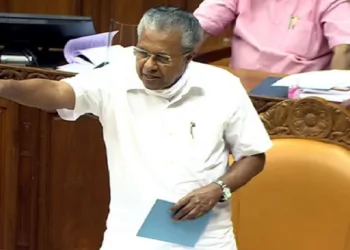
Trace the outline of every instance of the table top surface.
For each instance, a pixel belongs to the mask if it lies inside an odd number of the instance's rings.
[[[242,83],[247,91],[249,91],[253,89],[254,88],[265,79],[269,77],[282,77],[286,76],[285,74],[281,74],[271,73],[253,70],[241,69],[233,69],[227,66],[217,66],[224,69],[225,69],[229,71],[241,79]]]

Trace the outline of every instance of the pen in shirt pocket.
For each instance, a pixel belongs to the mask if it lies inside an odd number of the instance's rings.
[[[195,122],[190,122],[190,134],[192,138],[193,140],[194,138],[194,129],[196,126]]]
[[[295,16],[291,16],[289,21],[288,28],[289,29],[294,29],[299,20],[299,18]]]

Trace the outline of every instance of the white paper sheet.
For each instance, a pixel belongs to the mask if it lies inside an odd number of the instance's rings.
[[[338,95],[320,94],[305,93],[301,93],[300,96],[300,98],[315,97],[323,98],[324,99],[328,101],[335,102],[342,102],[350,99],[350,94]]]
[[[283,86],[287,87],[298,86],[301,88],[323,90],[329,90],[333,88],[337,88],[338,87],[343,89],[344,88],[350,87],[350,70],[327,70],[323,71],[317,71],[297,74],[291,75],[283,78],[279,80],[271,86]]]

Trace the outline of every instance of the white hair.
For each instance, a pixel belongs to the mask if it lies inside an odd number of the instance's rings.
[[[144,29],[154,29],[161,32],[169,32],[175,30],[179,30],[182,34],[182,39],[181,44],[185,53],[193,50],[203,38],[203,31],[201,26],[199,22],[192,14],[188,12],[175,7],[168,7],[162,6],[160,7],[155,7],[148,10],[143,16],[139,23],[137,28],[138,38],[140,38],[141,34]]]

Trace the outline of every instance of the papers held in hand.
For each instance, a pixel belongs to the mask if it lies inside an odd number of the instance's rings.
[[[185,221],[172,221],[172,214],[169,209],[175,204],[170,202],[158,199],[155,203],[152,208],[138,232],[136,236],[153,239],[189,247],[194,247],[197,242],[208,224],[213,214],[213,210],[198,219]]]

